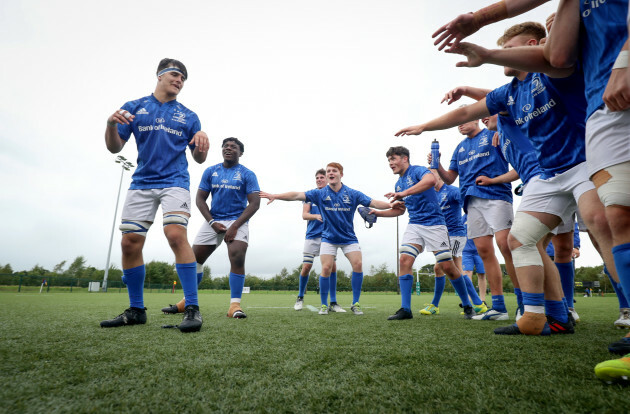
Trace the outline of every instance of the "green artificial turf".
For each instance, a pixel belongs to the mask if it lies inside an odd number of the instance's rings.
[[[512,323],[462,320],[456,295],[443,296],[439,316],[422,316],[417,312],[432,297],[424,294],[413,298],[414,320],[390,321],[385,320],[400,307],[399,297],[391,294],[364,294],[360,299],[366,315],[336,314],[321,316],[305,307],[300,313],[293,310],[295,293],[252,293],[244,295],[243,308],[249,317],[244,320],[227,319],[229,292],[200,292],[200,303],[205,325],[199,333],[182,334],[176,329],[160,329],[163,324],[179,324],[182,315],[162,315],[159,308],[180,300],[180,293],[145,293],[148,316],[147,325],[101,329],[98,322],[114,317],[128,306],[126,291],[103,293],[0,293],[0,381],[0,406],[3,412],[132,412],[136,413],[233,412],[419,412],[442,413],[528,412],[615,413],[628,412],[629,388],[601,383],[592,373],[596,363],[616,357],[608,353],[607,345],[626,334],[612,326],[618,314],[616,297],[579,298],[576,307],[582,319],[574,335],[546,337],[494,336],[492,329]],[[319,305],[318,295],[309,292],[304,303],[314,308]],[[339,303],[349,310],[350,294],[339,294]],[[505,298],[513,318],[514,295]]]

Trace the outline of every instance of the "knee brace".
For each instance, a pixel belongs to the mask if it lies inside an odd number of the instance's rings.
[[[314,261],[314,255],[309,253],[303,253],[303,263],[306,264],[310,264],[312,265]]]
[[[450,250],[442,250],[444,251],[439,251],[435,253],[436,263],[441,263],[450,260],[452,260],[452,254]]]
[[[516,212],[514,222],[510,232],[515,239],[519,241],[522,245],[512,251],[513,262],[515,267],[533,266],[543,266],[543,262],[536,245],[542,238],[550,232],[549,228],[532,215],[522,212]]]
[[[186,229],[188,222],[188,216],[184,215],[185,214],[172,213],[168,213],[163,216],[163,226],[174,224],[182,226]]]
[[[138,235],[146,237],[146,233],[147,233],[152,224],[151,222],[126,220],[123,219],[119,228],[123,234],[132,233],[138,234]]]
[[[421,252],[420,250],[419,250],[415,247],[409,244],[403,244],[400,248],[400,253],[401,255],[405,254],[411,256],[415,259]]]

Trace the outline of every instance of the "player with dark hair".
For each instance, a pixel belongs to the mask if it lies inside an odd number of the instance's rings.
[[[330,277],[339,248],[348,259],[352,267],[352,276],[351,283],[353,294],[351,310],[355,315],[364,315],[359,302],[363,280],[362,261],[362,255],[358,240],[354,232],[353,220],[356,209],[360,205],[381,209],[388,209],[394,207],[391,203],[372,199],[364,194],[347,186],[340,181],[343,176],[343,166],[335,162],[327,164],[326,173],[328,185],[321,189],[315,189],[305,192],[290,192],[279,194],[260,192],[260,197],[268,199],[268,205],[275,200],[314,202],[319,206],[323,221],[322,241],[320,249],[320,256],[322,267],[322,272],[320,278],[320,297],[322,302],[319,314],[324,315],[329,313],[328,296],[330,289]]]
[[[476,186],[476,178],[480,176],[495,177],[508,172],[508,165],[499,149],[492,146],[493,132],[480,128],[478,118],[457,123],[459,132],[467,137],[456,147],[448,170],[439,165],[438,171],[444,182],[451,185],[459,175],[460,191],[464,210],[468,215],[468,238],[473,240],[483,261],[492,294],[492,307],[485,314],[473,316],[474,320],[505,320],[509,318],[503,295],[502,272],[494,250],[493,238],[495,238],[507,264],[510,259],[507,237],[513,218],[511,186],[505,183],[489,186]],[[397,136],[421,133],[412,127],[396,132]]]
[[[294,308],[297,311],[302,310],[303,306],[304,296],[309,278],[309,273],[313,265],[314,258],[319,256],[320,250],[323,227],[323,221],[318,204],[311,202],[305,202],[303,205],[302,218],[308,222],[303,252],[303,262],[299,280],[299,293]],[[337,284],[336,263],[334,263],[330,276],[330,302],[329,311],[342,313],[347,312],[337,302],[336,296]],[[316,187],[319,189],[326,187],[326,171],[322,168],[317,171],[315,175],[316,181]]]
[[[435,190],[437,194],[439,206],[445,220],[451,249],[452,259],[458,270],[465,276],[462,269],[462,254],[467,241],[466,232],[466,227],[463,225],[461,216],[462,206],[459,189],[457,187],[445,184],[435,169],[430,169],[436,179]],[[439,303],[445,287],[445,282],[446,274],[440,263],[436,263],[434,267],[435,276],[434,287],[434,296],[432,302],[419,311],[424,315],[435,315],[439,313]],[[472,278],[464,278],[469,296],[476,314],[481,314],[489,310],[477,293],[472,282]]]
[[[411,309],[411,299],[413,284],[412,267],[418,255],[424,250],[432,251],[435,256],[436,262],[451,281],[452,285],[462,301],[466,319],[472,319],[474,312],[468,296],[466,284],[461,272],[453,261],[446,223],[435,191],[436,179],[429,169],[416,165],[411,165],[409,160],[410,154],[408,149],[401,146],[388,148],[386,156],[393,173],[399,175],[398,180],[395,185],[395,191],[384,195],[394,202],[404,201],[404,205],[409,213],[409,223],[403,237],[400,253],[400,273],[399,280],[401,295],[401,308],[387,320],[400,320],[414,318]],[[404,209],[396,207],[383,211],[369,211],[377,217],[396,217],[404,214]]]
[[[244,151],[244,145],[238,138],[231,137],[223,139],[222,148],[223,162],[205,169],[196,197],[196,204],[206,222],[201,227],[194,241],[193,248],[197,263],[197,283],[201,283],[203,275],[203,265],[208,258],[225,239],[231,266],[229,277],[231,296],[231,302],[227,317],[247,318],[240,305],[245,278],[244,262],[248,245],[249,231],[248,222],[258,209],[260,202],[258,195],[259,188],[256,176],[252,171],[241,165],[239,161]],[[175,305],[170,305],[161,310],[166,314],[182,313],[184,305],[184,298]],[[212,194],[211,209],[207,208],[207,197]]]
[[[186,158],[186,147],[191,148],[193,159],[202,164],[206,159],[209,143],[207,135],[203,132],[197,115],[176,100],[188,77],[186,68],[181,62],[171,59],[164,59],[158,64],[157,83],[154,93],[149,96],[126,103],[108,118],[105,139],[107,149],[114,154],[120,152],[133,133],[138,151],[137,168],[133,175],[122,213],[122,249],[123,281],[127,286],[131,306],[114,319],[101,322],[101,327],[115,327],[146,323],[146,310],[143,299],[145,268],[142,252],[146,235],[153,222],[158,206],[162,206],[164,232],[176,258],[176,269],[186,297],[185,315],[179,329],[183,332],[200,331],[202,324],[198,303],[194,253],[187,239],[187,226],[190,215],[190,203],[188,164]]]

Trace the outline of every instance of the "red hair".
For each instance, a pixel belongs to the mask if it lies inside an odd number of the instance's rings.
[[[336,162],[332,162],[327,164],[327,167],[332,167],[338,169],[340,172],[342,176],[343,174],[343,166],[340,164]]]

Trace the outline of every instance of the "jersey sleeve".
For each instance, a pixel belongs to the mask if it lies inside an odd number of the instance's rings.
[[[305,201],[311,203],[319,204],[319,192],[317,189],[313,189],[305,192]]]
[[[251,171],[248,171],[247,175],[246,176],[246,187],[245,185],[246,194],[250,194],[256,192],[260,192],[260,190],[256,175]]]
[[[201,181],[198,188],[209,193],[211,192],[211,181],[212,173],[211,168],[207,168],[203,173]]]
[[[486,104],[487,108],[491,115],[507,111],[507,105],[509,98],[509,88],[510,84],[506,84],[492,91],[486,95]]]
[[[449,170],[456,171],[459,175],[459,166],[457,156],[460,150],[460,148],[463,148],[461,142],[455,149],[449,166]]]
[[[355,191],[355,198],[357,202],[358,205],[362,205],[368,208],[372,200],[372,198],[371,198],[359,191]]]

